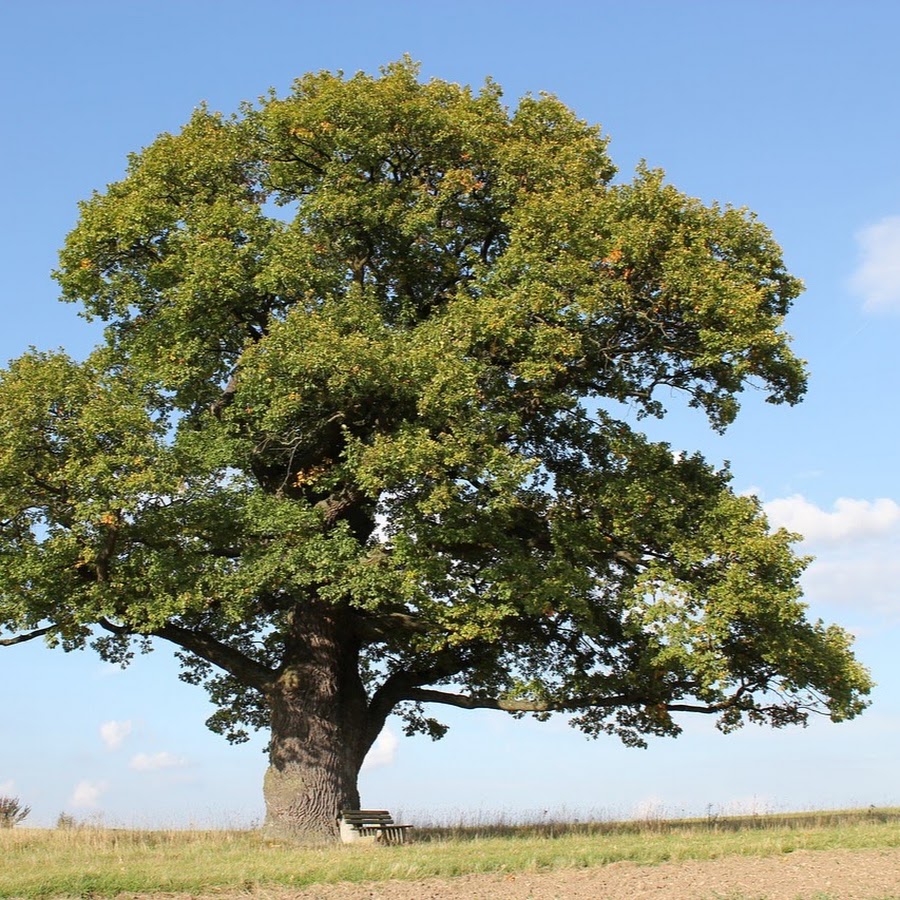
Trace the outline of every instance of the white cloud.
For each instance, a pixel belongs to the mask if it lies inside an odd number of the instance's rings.
[[[136,771],[144,772],[172,768],[179,768],[187,765],[187,761],[183,757],[179,757],[164,751],[153,754],[139,753],[132,758],[129,764],[130,768]]]
[[[105,782],[93,782],[86,780],[82,780],[76,786],[71,797],[70,802],[74,807],[83,808],[88,808],[95,807],[101,795],[107,790],[107,786]]]
[[[803,577],[804,594],[810,603],[844,607],[856,615],[867,612],[895,620],[900,614],[900,554],[896,551],[900,543],[900,504],[888,497],[872,501],[843,498],[836,500],[831,511],[820,508],[799,494],[764,504],[770,523],[804,535],[804,550],[811,550],[816,556]]]
[[[0,783],[0,796],[6,796],[14,794],[15,790],[15,784],[14,780],[10,779]]]
[[[900,216],[889,216],[861,230],[856,236],[860,249],[860,262],[851,280],[851,287],[863,297],[865,309],[872,311],[881,310],[900,310]]]
[[[100,736],[105,746],[110,750],[115,750],[119,748],[125,740],[132,732],[133,724],[129,719],[124,721],[110,721],[103,723],[100,727]]]
[[[897,557],[897,541],[875,542],[867,547],[837,554],[821,554],[811,565],[803,577],[804,592],[809,600],[847,608],[857,613],[862,610],[874,612],[895,622],[900,614],[900,561]]]
[[[771,525],[802,534],[808,543],[847,541],[887,534],[900,524],[900,505],[890,498],[880,498],[873,501],[840,498],[836,500],[832,511],[823,510],[799,494],[786,498],[773,500],[765,504],[765,510]]]
[[[380,734],[375,743],[369,751],[362,766],[363,770],[369,770],[390,765],[395,762],[399,745],[399,741],[396,735],[386,727]]]

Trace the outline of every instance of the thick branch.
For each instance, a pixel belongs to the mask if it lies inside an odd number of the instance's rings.
[[[419,702],[438,703],[465,709],[492,709],[510,712],[555,712],[574,711],[588,707],[612,707],[634,704],[634,698],[618,695],[600,698],[567,698],[559,701],[513,699],[490,697],[477,697],[427,689],[409,689],[401,699]]]
[[[0,646],[11,646],[17,644],[26,642],[37,638],[49,633],[57,627],[55,624],[46,627],[37,629],[31,632],[15,636],[10,638],[0,639]]]
[[[432,693],[442,695],[441,692],[420,690],[419,685],[432,683],[454,676],[466,668],[467,662],[456,652],[445,650],[431,659],[430,664],[420,670],[403,670],[392,673],[374,694],[369,705],[370,719],[373,725],[384,721],[397,704],[405,700],[416,699],[409,695],[415,693]]]
[[[640,699],[633,696],[621,695],[614,695],[603,697],[577,697],[558,700],[532,700],[489,697],[477,697],[434,690],[414,688],[407,691],[402,699],[418,702],[438,703],[465,709],[494,709],[509,712],[574,712],[582,709],[640,705]],[[677,703],[665,704],[665,709],[670,712],[689,712],[711,714],[720,712],[732,705],[732,701],[726,701],[722,703],[706,705]]]
[[[396,640],[399,633],[406,634],[429,634],[434,628],[414,614],[400,611],[393,612],[379,612],[368,615],[360,621],[357,627],[363,639],[368,642],[381,641],[390,638]]]
[[[721,712],[735,704],[731,701],[726,701],[722,703],[709,705],[693,704],[666,704],[665,709],[669,712],[684,712],[710,714]]]
[[[226,407],[230,405],[237,390],[238,385],[236,372],[232,374],[223,390],[222,394],[210,406],[210,410],[216,418],[220,418]]]
[[[264,691],[273,680],[273,671],[248,657],[239,651],[201,632],[194,631],[171,623],[148,632],[149,635],[162,638],[219,667],[246,684]],[[126,626],[118,625],[102,617],[98,623],[108,631],[120,636],[140,633]]]
[[[98,624],[106,630],[118,636],[123,636],[135,634],[135,632],[125,626],[114,623],[106,617],[100,617],[98,620]]]

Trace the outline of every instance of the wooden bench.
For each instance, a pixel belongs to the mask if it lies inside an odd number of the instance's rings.
[[[344,843],[350,843],[366,838],[373,839],[378,842],[393,844],[405,843],[406,837],[406,832],[413,826],[404,824],[396,824],[388,810],[342,810],[339,822],[341,838]]]

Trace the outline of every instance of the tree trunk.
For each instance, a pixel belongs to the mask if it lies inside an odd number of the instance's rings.
[[[280,835],[307,842],[337,841],[339,834],[337,819],[342,808],[360,808],[357,778],[364,758],[382,725],[371,721],[366,694],[358,672],[359,647],[346,611],[314,603],[297,608],[292,629],[294,638],[286,653],[286,664],[269,694],[271,718],[270,764],[265,777],[266,827]]]

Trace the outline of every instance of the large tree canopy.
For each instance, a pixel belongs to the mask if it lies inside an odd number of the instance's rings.
[[[389,714],[402,714],[410,732],[443,733],[429,713],[436,704],[544,715],[560,710],[589,735],[612,732],[631,744],[680,731],[673,712],[713,713],[726,731],[748,720],[785,726],[817,710],[837,721],[857,715],[871,686],[842,629],[806,620],[791,534],[771,533],[757,500],[732,493],[728,472],[649,440],[631,424],[680,394],[721,430],[734,418],[745,385],[765,390],[771,402],[797,402],[806,379],[781,324],[799,289],[767,229],[745,210],[705,205],[666,185],[660,172],[641,169],[630,182],[616,181],[603,136],[551,96],[527,97],[510,111],[490,81],[479,92],[437,80],[422,84],[408,59],[371,76],[306,75],[283,100],[273,94],[229,119],[201,107],[177,135],[165,134],[131,159],[126,177],[84,202],[56,273],[64,297],[106,323],[105,342],[83,362],[35,350],[8,365],[0,383],[0,619],[8,645],[39,636],[67,649],[91,644],[107,659],[125,662],[140,643],[156,638],[177,645],[186,680],[205,684],[219,708],[209,726],[238,741],[248,725],[272,731],[265,790],[270,824],[306,834],[332,834],[340,806],[358,806],[358,769]]]

